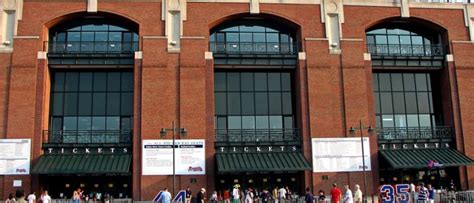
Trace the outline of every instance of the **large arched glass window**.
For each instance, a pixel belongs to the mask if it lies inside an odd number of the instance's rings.
[[[210,40],[210,50],[215,53],[242,54],[296,54],[297,50],[295,33],[291,28],[278,24],[262,20],[243,20],[239,21],[233,21],[229,23],[226,23],[215,28],[211,31]]]
[[[138,50],[138,38],[137,29],[129,25],[117,23],[112,20],[103,18],[84,18],[71,23],[70,21],[57,25],[50,30],[50,35],[49,52],[52,53],[132,53]]]

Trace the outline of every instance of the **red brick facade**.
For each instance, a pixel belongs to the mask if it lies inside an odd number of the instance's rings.
[[[161,20],[161,2],[148,1],[99,1],[99,12],[110,13],[129,19],[139,25],[140,49],[143,53],[143,59],[135,59],[134,75],[134,126],[132,176],[133,200],[150,200],[162,186],[171,187],[172,176],[141,176],[141,139],[159,139],[160,128],[169,127],[173,119],[188,130],[188,138],[206,139],[206,175],[196,176],[197,184],[190,184],[193,190],[204,187],[211,191],[215,189],[214,108],[214,67],[212,59],[205,59],[205,53],[208,49],[210,29],[222,22],[249,14],[249,3],[187,3],[187,20],[183,23],[180,53],[167,53],[167,42],[165,36],[165,22]],[[299,59],[296,71],[296,107],[303,143],[304,156],[311,161],[311,138],[351,137],[347,129],[358,124],[360,119],[365,124],[375,125],[371,61],[364,60],[365,47],[365,31],[372,26],[389,18],[401,16],[399,7],[355,6],[344,5],[344,22],[342,26],[341,54],[329,54],[329,43],[325,39],[325,25],[321,21],[320,4],[268,4],[260,4],[260,15],[268,16],[283,22],[290,22],[298,27],[298,37],[302,46],[300,51],[305,53],[306,59]],[[78,1],[24,1],[23,18],[18,23],[18,29],[14,43],[13,53],[0,53],[0,138],[27,138],[32,140],[32,166],[42,153],[42,131],[48,129],[50,80],[47,60],[38,59],[38,51],[44,51],[44,42],[48,40],[48,29],[58,23],[86,13],[86,3]],[[474,108],[472,104],[474,96],[474,46],[470,40],[462,9],[411,8],[411,18],[433,23],[447,31],[450,52],[454,57],[453,62],[448,62],[443,77],[443,92],[447,95],[443,100],[444,109],[450,117],[451,124],[456,130],[457,149],[474,159],[474,141],[471,135],[474,129],[471,125],[474,121]],[[332,182],[363,185],[363,173],[313,173],[307,170],[304,174],[304,185],[311,186],[313,190],[328,189]],[[25,189],[39,191],[41,187],[37,175],[23,176],[0,176],[0,197],[4,198],[13,191],[12,182],[21,178]],[[377,139],[371,139],[372,169],[368,174],[368,186],[370,193],[374,193],[378,185],[378,154]],[[474,185],[474,167],[459,167],[462,189],[472,189]],[[189,186],[189,176],[178,176],[178,188]],[[39,36],[39,38],[23,38],[19,36]],[[322,175],[327,175],[329,179],[323,180]]]

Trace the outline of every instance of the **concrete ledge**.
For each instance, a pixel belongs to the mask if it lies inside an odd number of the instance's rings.
[[[134,59],[143,59],[143,52],[141,51],[136,51],[134,54]]]
[[[206,51],[204,55],[205,55],[205,59],[208,60],[213,60],[213,52]]]
[[[327,41],[330,39],[326,38],[306,38],[303,40],[310,41]]]
[[[371,61],[371,54],[369,53],[365,53],[363,54],[364,58],[364,61]]]
[[[306,52],[298,52],[298,60],[306,60],[307,57]]]
[[[37,59],[47,59],[47,52],[45,51],[38,51],[37,55]]]
[[[452,54],[447,54],[446,57],[446,61],[449,62],[454,62],[454,58]]]
[[[165,36],[142,36],[143,39],[167,39],[167,37]]]

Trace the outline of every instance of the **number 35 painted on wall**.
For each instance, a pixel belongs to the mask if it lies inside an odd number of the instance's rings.
[[[382,187],[380,187],[380,191],[382,203],[408,203],[410,199],[410,195],[409,190],[410,186],[407,184],[398,184],[394,186],[390,185],[382,185]]]

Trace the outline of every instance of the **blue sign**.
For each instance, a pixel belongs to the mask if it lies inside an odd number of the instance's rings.
[[[163,198],[163,191],[160,191],[154,198],[152,201],[155,203],[161,203]]]
[[[391,185],[383,185],[380,189],[381,199],[382,203],[396,203],[394,202],[401,203],[408,203],[410,200],[409,190],[410,186],[407,184],[399,184],[395,185],[395,187]]]
[[[186,191],[184,190],[180,190],[182,191],[179,191],[173,200],[173,203],[186,203]]]

